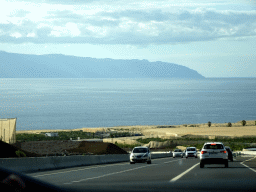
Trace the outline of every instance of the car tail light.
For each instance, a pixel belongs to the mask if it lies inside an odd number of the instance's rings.
[[[226,153],[226,149],[225,151],[219,151],[222,153]]]
[[[201,154],[203,154],[207,153],[207,151],[201,151]]]

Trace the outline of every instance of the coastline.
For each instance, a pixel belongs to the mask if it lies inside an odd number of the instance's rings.
[[[88,128],[84,128],[56,130],[51,129],[47,130],[26,130],[16,131],[16,134],[28,133],[29,134],[36,134],[48,132],[72,131],[95,132],[99,131],[102,132],[110,132],[114,131],[123,132],[139,132],[148,137],[178,137],[188,135],[193,135],[216,136],[231,136],[235,137],[250,136],[256,136],[256,129],[255,120],[246,120],[246,126],[242,126],[241,121],[234,123],[232,123],[232,127],[227,127],[227,123],[212,123],[210,128],[207,123],[201,124],[176,125],[148,125],[126,126],[108,127]]]

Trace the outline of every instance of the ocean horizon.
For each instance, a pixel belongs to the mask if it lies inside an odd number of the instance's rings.
[[[196,80],[190,79],[172,79],[165,78],[143,79],[113,79],[99,78],[95,79],[89,78],[39,78],[41,79],[33,78],[0,78],[0,118],[17,118],[16,131],[22,130],[63,129],[70,129],[106,127],[143,125],[173,125],[206,123],[210,121],[213,123],[218,123],[235,122],[243,120],[252,120],[256,119],[256,78],[208,78]]]

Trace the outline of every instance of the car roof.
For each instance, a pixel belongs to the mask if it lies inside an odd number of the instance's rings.
[[[207,142],[203,145],[215,143],[216,144],[222,144],[223,146],[223,143],[221,142]]]

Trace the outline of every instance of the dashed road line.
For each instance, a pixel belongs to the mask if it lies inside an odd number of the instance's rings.
[[[76,183],[88,180],[96,179],[112,175],[126,172],[136,170],[141,168],[153,166],[160,165],[162,164],[150,164],[152,165],[148,165],[140,167],[135,168],[122,171],[116,172],[111,173],[95,177],[88,178],[79,180],[78,181],[74,181],[66,183],[63,183],[67,185],[69,184]],[[173,160],[171,161],[165,162],[163,163],[168,163],[178,161],[180,160]]]
[[[45,174],[33,176],[31,177],[40,177],[52,175],[61,174],[66,173],[79,171],[91,169],[100,168],[112,166],[127,164],[130,164],[126,162],[125,163],[115,164],[107,165],[103,165],[90,167],[79,169],[72,170],[68,171],[64,171],[60,172],[52,173]]]
[[[196,164],[184,172],[177,176],[171,180],[169,181],[171,182],[175,182],[176,181],[186,174],[198,165],[201,163],[198,163]]]
[[[183,159],[176,159],[178,160],[167,161],[169,162],[165,162],[163,163],[168,163],[181,160]]]
[[[88,180],[96,179],[112,175],[126,172],[131,171],[142,168],[151,166],[155,166],[153,165],[146,165],[148,166],[144,166],[135,168],[122,171],[116,172],[111,173],[95,177],[83,179],[76,181],[72,181],[68,183],[63,183],[65,184],[69,184],[76,183]],[[157,165],[156,163],[155,165]]]
[[[249,161],[256,158],[256,156],[252,158],[244,161],[239,164],[241,164],[246,167],[253,171],[254,172],[256,172],[256,170],[244,164],[244,162]]]

